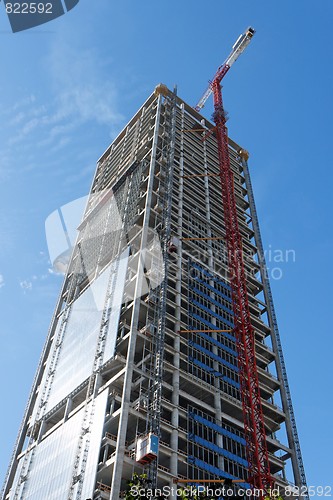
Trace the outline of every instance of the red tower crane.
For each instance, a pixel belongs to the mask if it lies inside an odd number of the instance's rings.
[[[212,92],[215,107],[213,117],[216,127],[222,196],[230,277],[232,292],[234,319],[234,327],[238,356],[238,361],[246,446],[248,465],[248,482],[254,487],[262,490],[262,497],[268,496],[273,483],[273,479],[270,472],[263,413],[262,409],[256,361],[254,331],[251,323],[244,265],[242,238],[239,230],[233,179],[228,150],[228,135],[226,125],[226,118],[222,99],[221,82],[231,66],[248,45],[255,32],[250,26],[236,41],[228,58],[218,69],[208,88],[195,108],[199,112]]]

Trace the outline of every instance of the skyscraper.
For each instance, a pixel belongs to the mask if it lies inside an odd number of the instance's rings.
[[[159,487],[174,485],[176,480],[238,479],[241,487],[249,487],[247,445],[244,434],[244,412],[240,387],[237,344],[234,332],[234,317],[225,236],[217,144],[213,125],[163,85],[159,85],[128,124],[99,159],[89,198],[32,389],[2,497],[11,500],[120,499],[132,474],[146,471],[153,484]],[[232,170],[252,326],[254,330],[257,368],[271,474],[283,493],[290,480],[299,487],[306,484],[304,471],[274,308],[267,273],[245,150],[230,139],[229,153]]]

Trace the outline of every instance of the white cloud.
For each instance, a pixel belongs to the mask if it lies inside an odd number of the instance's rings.
[[[2,274],[0,274],[0,290],[5,284],[4,278]]]
[[[92,49],[83,50],[74,48],[63,36],[61,40],[57,40],[51,51],[49,68],[58,102],[58,111],[62,112],[64,116],[76,116],[81,122],[92,121],[106,125],[111,129],[124,118],[117,112],[117,89],[104,68],[98,53]]]
[[[0,248],[0,257],[3,259],[14,251],[15,247],[15,241],[17,240],[19,233],[18,226],[18,222],[17,211],[13,208],[10,210],[6,210],[4,207],[0,212],[0,239],[1,243]]]
[[[12,111],[14,111],[24,106],[30,105],[31,103],[35,102],[36,98],[35,95],[32,94],[23,98],[12,106]]]
[[[21,281],[19,284],[21,288],[24,292],[25,294],[27,291],[31,291],[32,287],[32,282],[31,282],[27,280],[23,280],[25,281]]]
[[[40,168],[53,161],[59,151],[70,151],[70,147],[76,147],[78,140],[86,131],[81,128],[88,124],[93,127],[101,126],[107,129],[105,135],[114,136],[123,124],[124,118],[118,111],[118,89],[110,74],[111,62],[107,67],[97,51],[90,49],[75,48],[69,42],[67,34],[56,39],[47,54],[44,75],[47,91],[42,101],[40,96],[28,95],[2,112],[11,115],[7,122],[7,141],[5,138],[1,153],[0,174],[8,176],[16,164],[22,162],[23,171],[29,171]]]
[[[19,124],[25,119],[26,115],[23,111],[21,111],[15,115],[9,122],[9,125],[14,126]]]

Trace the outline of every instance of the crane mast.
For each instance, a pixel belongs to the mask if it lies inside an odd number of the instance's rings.
[[[233,181],[233,175],[230,164],[228,145],[228,135],[226,125],[226,118],[223,105],[221,86],[221,81],[233,64],[249,43],[255,32],[251,27],[238,38],[231,53],[223,65],[219,67],[207,90],[199,102],[195,109],[200,110],[211,93],[213,94],[214,108],[213,118],[216,128],[221,186],[226,238],[234,317],[234,326],[238,356],[238,360],[245,436],[248,465],[248,481],[254,488],[258,488],[263,492],[263,496],[269,495],[270,490],[273,485],[273,479],[270,472],[264,423],[255,353],[255,347],[254,332],[251,321],[243,257],[243,249],[242,238],[239,230],[235,195]]]

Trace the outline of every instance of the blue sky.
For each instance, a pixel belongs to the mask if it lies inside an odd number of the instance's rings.
[[[0,291],[2,317],[0,333],[0,385],[5,406],[0,415],[0,482],[4,476],[62,279],[50,273],[44,227],[45,220],[52,210],[88,193],[97,158],[161,80],[170,87],[177,83],[180,97],[192,104],[197,102],[218,65],[222,63],[239,34],[250,24],[258,31],[252,43],[224,80],[224,102],[229,115],[229,133],[234,140],[250,151],[250,166],[265,248],[273,251],[294,249],[296,258],[279,264],[283,276],[272,283],[309,486],[332,485],[332,433],[328,430],[332,416],[332,339],[331,330],[332,290],[332,227],[331,204],[332,166],[332,45],[331,40],[333,5],[330,0],[292,2],[288,0],[213,0],[207,4],[194,0],[144,1],[80,0],[78,6],[64,16],[35,30],[12,34],[1,3],[0,8],[0,54],[2,66],[0,81]],[[207,105],[203,113],[210,118],[211,105]]]

